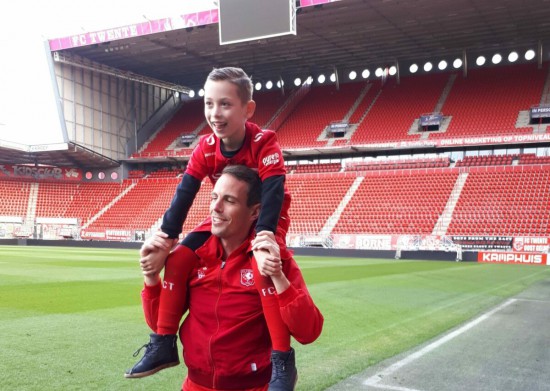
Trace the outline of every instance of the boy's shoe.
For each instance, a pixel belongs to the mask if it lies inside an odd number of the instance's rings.
[[[273,350],[271,355],[272,367],[272,376],[269,385],[268,391],[293,391],[297,380],[297,370],[295,364],[295,353],[293,348],[287,352]]]
[[[179,360],[177,346],[177,335],[159,335],[151,332],[150,337],[150,342],[144,345],[134,353],[134,358],[138,355],[141,349],[145,348],[145,353],[139,362],[135,364],[133,368],[126,371],[124,376],[127,378],[139,378],[149,376],[163,369],[175,366],[179,364]]]

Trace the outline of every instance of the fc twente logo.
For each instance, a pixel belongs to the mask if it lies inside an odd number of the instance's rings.
[[[241,284],[245,286],[253,286],[254,284],[254,278],[252,269],[241,269]]]

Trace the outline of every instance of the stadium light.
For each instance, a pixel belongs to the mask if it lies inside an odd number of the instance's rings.
[[[389,74],[390,76],[394,76],[397,72],[397,70],[396,66],[391,66],[389,69]]]
[[[510,53],[508,57],[508,61],[512,63],[516,61],[518,58],[519,57],[517,52],[514,51]]]
[[[441,60],[438,65],[438,69],[441,70],[445,70],[447,68],[448,64],[445,60]]]
[[[416,64],[412,64],[409,69],[410,72],[414,74],[415,73],[418,71],[418,65]]]
[[[375,76],[377,77],[381,77],[383,74],[383,69],[381,68],[377,68],[375,72]]]
[[[284,82],[281,78],[281,80],[278,80],[276,84],[276,85],[278,88],[282,88],[284,86]]]
[[[434,65],[430,62],[427,62],[425,63],[423,68],[425,72],[428,72],[432,70],[433,66]]]
[[[301,84],[301,80],[298,76],[294,81],[294,85],[296,86],[300,86]]]
[[[368,69],[364,69],[362,72],[362,76],[365,80],[366,79],[370,76],[370,71]]]
[[[324,74],[320,74],[318,77],[317,81],[321,84],[325,82],[326,79]]]
[[[498,64],[502,61],[502,57],[501,55],[497,53],[498,54],[493,55],[492,59],[492,63],[496,65],[497,64]]]
[[[202,97],[203,97],[205,93],[204,89],[201,88],[198,93],[199,96]]]
[[[461,59],[459,58],[458,58],[453,61],[453,66],[456,70],[457,69],[461,67],[463,63]]]
[[[481,66],[485,64],[486,60],[484,56],[479,56],[476,60],[476,64],[479,66]]]
[[[308,77],[305,82],[306,84],[311,85],[313,81],[313,77],[312,76],[308,76]]]
[[[273,85],[272,81],[268,81],[267,83],[266,81],[266,89],[270,90],[273,86]]]
[[[357,75],[356,71],[351,71],[349,74],[349,79],[351,80],[355,80],[357,76]]]
[[[259,82],[258,81],[255,85],[255,88],[257,91],[261,90],[262,86],[263,85]]]
[[[336,74],[334,73],[333,72],[330,76],[330,81],[332,82],[336,82]]]
[[[189,97],[191,98],[195,97],[195,92],[194,90],[190,90],[189,93]]]
[[[525,59],[529,61],[533,59],[535,56],[535,51],[531,49],[530,49],[526,51],[525,55]]]

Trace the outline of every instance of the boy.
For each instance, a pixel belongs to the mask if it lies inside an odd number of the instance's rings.
[[[202,137],[192,154],[183,177],[170,206],[164,216],[161,231],[149,240],[158,250],[147,254],[140,260],[145,274],[156,274],[165,266],[163,286],[161,293],[156,334],[152,334],[145,356],[124,376],[129,377],[141,377],[148,376],[162,369],[179,364],[176,343],[176,335],[187,300],[187,283],[198,259],[195,252],[208,239],[212,222],[209,218],[187,236],[166,259],[173,245],[181,232],[184,220],[204,178],[208,176],[212,183],[216,182],[223,168],[228,165],[241,164],[257,170],[262,182],[262,205],[256,227],[256,234],[268,235],[277,240],[281,248],[282,261],[292,258],[284,242],[290,221],[288,215],[290,196],[284,187],[285,169],[281,151],[274,132],[260,129],[257,125],[247,121],[254,115],[255,103],[252,99],[252,81],[241,68],[228,67],[213,70],[208,76],[205,85],[204,105],[205,117],[214,134]],[[270,390],[292,390],[296,380],[296,370],[294,362],[294,352],[290,345],[290,334],[280,315],[278,304],[271,281],[259,272],[257,264],[264,265],[266,252],[254,251],[256,262],[252,262],[254,278],[262,301],[262,306],[273,346],[272,358],[273,368]]]

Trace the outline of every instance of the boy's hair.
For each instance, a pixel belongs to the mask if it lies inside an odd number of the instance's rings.
[[[261,202],[261,189],[262,183],[260,178],[256,171],[246,166],[242,165],[230,165],[225,167],[222,171],[222,175],[227,174],[232,176],[235,178],[248,184],[247,205],[249,207],[253,206]]]
[[[215,68],[208,74],[207,80],[214,81],[228,81],[233,84],[237,86],[237,92],[239,97],[244,104],[252,100],[253,89],[253,85],[251,79],[241,68],[233,67],[225,67],[223,68]]]

